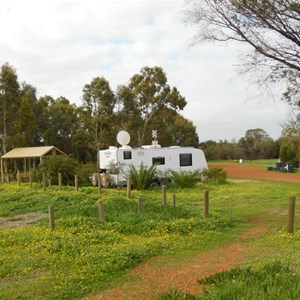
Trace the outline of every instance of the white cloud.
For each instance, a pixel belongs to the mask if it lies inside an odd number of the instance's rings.
[[[287,112],[286,108],[278,99],[278,103],[257,99],[252,99],[256,92],[248,88],[247,81],[235,78],[235,66],[238,62],[238,55],[241,50],[234,45],[223,47],[203,44],[190,47],[189,44],[194,31],[183,24],[179,13],[183,8],[184,1],[97,1],[89,0],[81,1],[55,0],[49,1],[27,0],[0,0],[0,26],[1,30],[0,47],[0,65],[8,62],[16,68],[20,80],[35,85],[40,96],[47,94],[57,97],[63,96],[79,104],[83,86],[97,76],[104,76],[115,90],[119,84],[124,84],[144,66],[161,66],[167,74],[170,85],[176,86],[189,103],[182,114],[197,125],[197,131],[201,140],[214,139],[237,139],[244,135],[247,129],[261,127],[276,139],[281,133],[280,123],[284,122]]]

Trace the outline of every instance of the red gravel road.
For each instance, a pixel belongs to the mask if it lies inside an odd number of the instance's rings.
[[[200,252],[191,257],[183,257],[177,258],[161,256],[148,259],[147,261],[128,271],[128,281],[121,283],[116,287],[110,287],[96,295],[92,295],[84,298],[84,300],[153,300],[158,299],[159,295],[167,292],[173,290],[195,294],[199,293],[203,290],[203,286],[198,283],[198,279],[204,278],[217,272],[228,270],[241,264],[247,262],[247,255],[251,252],[252,244],[255,240],[255,238],[266,233],[270,230],[270,225],[255,217],[251,222],[262,223],[258,226],[255,226],[244,231],[241,236],[242,240],[241,242],[228,243],[212,250]]]
[[[284,173],[280,172],[263,170],[256,167],[238,163],[234,164],[218,163],[211,163],[208,168],[216,167],[224,169],[227,173],[228,177],[236,178],[251,179],[264,179],[280,181],[300,183],[300,175],[292,173]]]

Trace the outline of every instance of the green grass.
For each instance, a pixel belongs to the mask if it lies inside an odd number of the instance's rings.
[[[203,293],[197,296],[189,293],[183,293],[175,291],[171,291],[159,298],[162,300],[183,299],[205,300],[221,300],[225,299],[240,300],[238,299],[251,300],[255,299],[262,300],[270,300],[277,299],[281,300],[292,299],[300,299],[300,274],[296,272],[290,266],[279,261],[273,261],[260,266],[251,266],[234,268],[228,271],[221,272],[204,279],[199,280],[199,283],[205,286],[210,286],[210,288],[206,288]]]
[[[19,187],[15,184],[0,184],[0,217],[8,217],[17,220],[20,213],[37,212],[47,213],[49,204],[55,207],[56,227],[54,231],[50,231],[47,219],[21,228],[11,229],[0,229],[0,299],[78,299],[104,287],[112,280],[115,280],[127,269],[152,256],[164,254],[180,256],[215,247],[229,241],[237,240],[239,231],[248,226],[248,217],[260,215],[264,219],[276,220],[281,227],[285,225],[285,217],[283,213],[287,211],[288,195],[295,195],[299,200],[300,192],[298,184],[264,181],[256,182],[228,183],[223,185],[199,184],[193,188],[183,189],[169,188],[167,193],[168,203],[167,207],[162,206],[161,188],[144,191],[132,191],[132,199],[126,199],[126,190],[103,190],[101,198],[104,202],[106,218],[105,222],[99,220],[97,206],[98,199],[97,188],[89,187],[81,188],[79,192],[75,192],[73,187],[65,187],[61,193],[55,185],[43,192],[40,185],[35,185],[31,192],[27,184]],[[272,235],[258,241],[255,245],[257,264],[270,257],[269,248],[279,253],[277,259],[295,257],[295,262],[300,262],[300,254],[296,251],[299,241],[296,237],[286,237],[282,231],[276,230]],[[210,204],[211,214],[209,218],[203,218],[203,193],[208,188],[210,192]],[[136,201],[138,197],[143,197],[144,213],[138,215]],[[171,205],[171,193],[176,193],[177,204],[174,209]],[[286,259],[282,262],[288,265],[290,259]],[[296,263],[294,272],[300,269]]]

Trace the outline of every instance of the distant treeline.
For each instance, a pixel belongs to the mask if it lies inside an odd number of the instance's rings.
[[[297,166],[299,162],[299,133],[293,131],[290,127],[286,127],[282,136],[277,140],[273,140],[262,128],[251,129],[247,130],[244,137],[240,138],[238,142],[234,141],[230,142],[226,140],[214,141],[210,140],[205,142],[200,143],[200,148],[204,150],[207,160],[230,160],[245,159],[249,160],[262,159],[276,159],[280,158],[282,162],[292,162]]]

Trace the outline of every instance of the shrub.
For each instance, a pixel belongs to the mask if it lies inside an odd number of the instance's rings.
[[[88,184],[86,185],[91,185],[91,182],[89,181],[89,177],[94,173],[97,171],[97,165],[93,163],[85,163],[87,164],[82,164],[78,165],[78,166],[75,171],[75,174],[77,174],[81,183]]]
[[[58,181],[58,173],[62,173],[63,179],[63,183],[66,184],[70,184],[74,183],[74,176],[76,173],[78,166],[79,168],[79,163],[76,159],[72,158],[69,156],[61,156],[57,155],[59,156],[52,156],[46,159],[44,159],[37,170],[35,175],[39,178],[41,178],[41,173],[45,173],[47,177],[52,181],[50,182],[57,183]]]
[[[172,170],[170,171],[171,175],[171,181],[174,186],[182,188],[193,187],[196,183],[200,176],[200,171],[198,170],[192,172],[190,171],[176,171]]]
[[[147,189],[155,182],[156,178],[156,165],[153,165],[149,167],[145,167],[143,163],[141,163],[139,168],[138,169],[134,167],[134,165],[130,166],[129,176],[131,177],[132,182],[132,186],[138,190],[143,190]]]
[[[226,183],[227,175],[226,171],[221,168],[211,168],[209,169],[205,169],[201,174],[205,179],[206,181],[215,183],[222,184]]]

